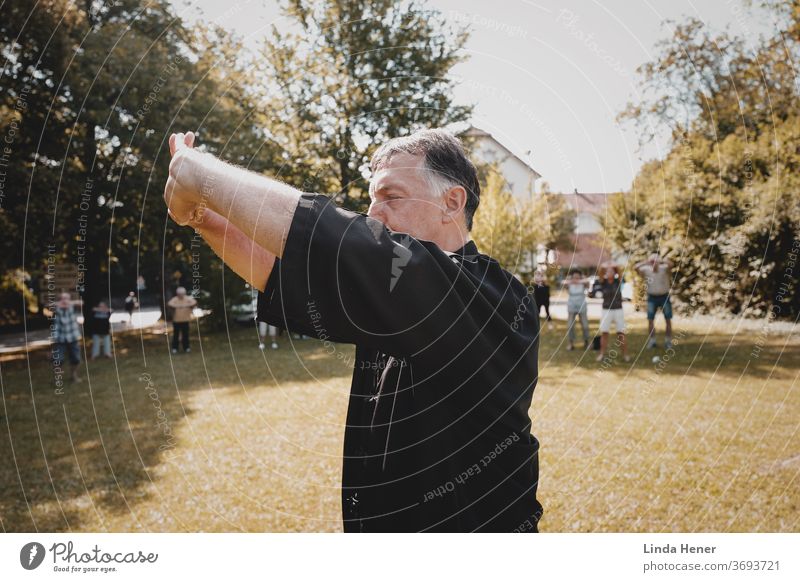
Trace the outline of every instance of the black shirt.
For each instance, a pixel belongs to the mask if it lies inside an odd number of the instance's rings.
[[[534,286],[534,298],[536,302],[537,306],[545,305],[549,306],[550,296],[550,288],[548,285],[535,283]]]
[[[619,277],[615,277],[610,283],[607,279],[603,279],[602,284],[602,309],[622,309],[621,279]]]
[[[90,328],[92,333],[98,335],[110,335],[110,322],[111,310],[107,310],[93,309],[92,312]]]
[[[324,340],[357,344],[344,443],[342,506],[345,531],[533,531],[543,510],[536,498],[538,479],[538,442],[531,434],[530,407],[538,371],[538,323],[533,300],[523,285],[470,242],[455,253],[443,252],[436,244],[388,230],[383,224],[364,215],[343,210],[322,195],[303,194],[288,233],[282,261],[277,259],[263,294],[259,294],[258,319]]]

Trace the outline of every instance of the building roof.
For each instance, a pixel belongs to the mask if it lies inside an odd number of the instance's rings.
[[[561,194],[576,212],[588,212],[596,214],[603,212],[608,201],[609,193],[583,193],[576,190],[572,193]]]
[[[541,177],[541,174],[531,167],[530,164],[518,156],[512,151],[488,132],[471,125],[465,130],[457,134],[461,136],[476,138],[487,138],[491,140],[511,157],[515,159],[525,166],[535,175],[537,179]]]

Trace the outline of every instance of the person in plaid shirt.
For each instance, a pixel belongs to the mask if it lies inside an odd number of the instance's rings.
[[[66,353],[72,367],[72,381],[77,382],[82,381],[78,374],[78,369],[80,362],[80,348],[79,341],[82,337],[80,327],[73,309],[70,294],[65,292],[61,294],[59,302],[56,304],[53,340],[55,345],[53,352],[54,359],[57,364],[63,362]]]

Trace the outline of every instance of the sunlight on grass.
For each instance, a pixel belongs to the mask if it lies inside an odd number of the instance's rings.
[[[254,330],[237,328],[230,334],[204,335],[192,354],[171,356],[164,335],[117,337],[115,361],[90,362],[86,379],[57,396],[45,351],[31,352],[28,360],[7,361],[2,364],[3,397],[0,484],[0,520],[5,531],[341,531],[339,492],[342,441],[350,372],[340,357],[328,354],[318,341],[283,340],[280,350],[259,352]],[[790,336],[770,336],[758,359],[751,356],[753,337],[700,327],[681,328],[674,355],[640,349],[644,343],[643,322],[637,318],[629,341],[635,362],[596,363],[593,352],[564,351],[562,322],[544,333],[540,355],[540,378],[532,410],[534,433],[542,442],[540,498],[545,507],[542,531],[798,531],[800,454],[798,377],[800,350]],[[340,356],[351,355],[352,346],[339,346]],[[651,360],[655,353],[665,358],[656,365]]]

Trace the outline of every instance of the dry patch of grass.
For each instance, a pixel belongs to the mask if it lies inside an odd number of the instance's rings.
[[[192,354],[171,356],[164,336],[125,337],[116,343],[117,361],[89,362],[87,378],[58,396],[44,352],[31,353],[28,360],[2,363],[3,408],[0,412],[0,521],[5,531],[340,531],[339,489],[342,437],[351,370],[312,339],[261,353],[251,328],[195,339]],[[642,350],[644,322],[635,318],[630,344],[635,362],[598,364],[592,355],[564,351],[562,322],[544,333],[540,355],[540,379],[533,405],[534,432],[542,443],[540,497],[546,509],[542,531],[798,531],[800,455],[800,349],[792,336],[769,336],[758,358],[751,357],[756,337],[705,327],[682,327],[675,355]],[[650,362],[655,352],[665,357],[660,365]],[[341,356],[352,354],[351,346],[339,346]]]

